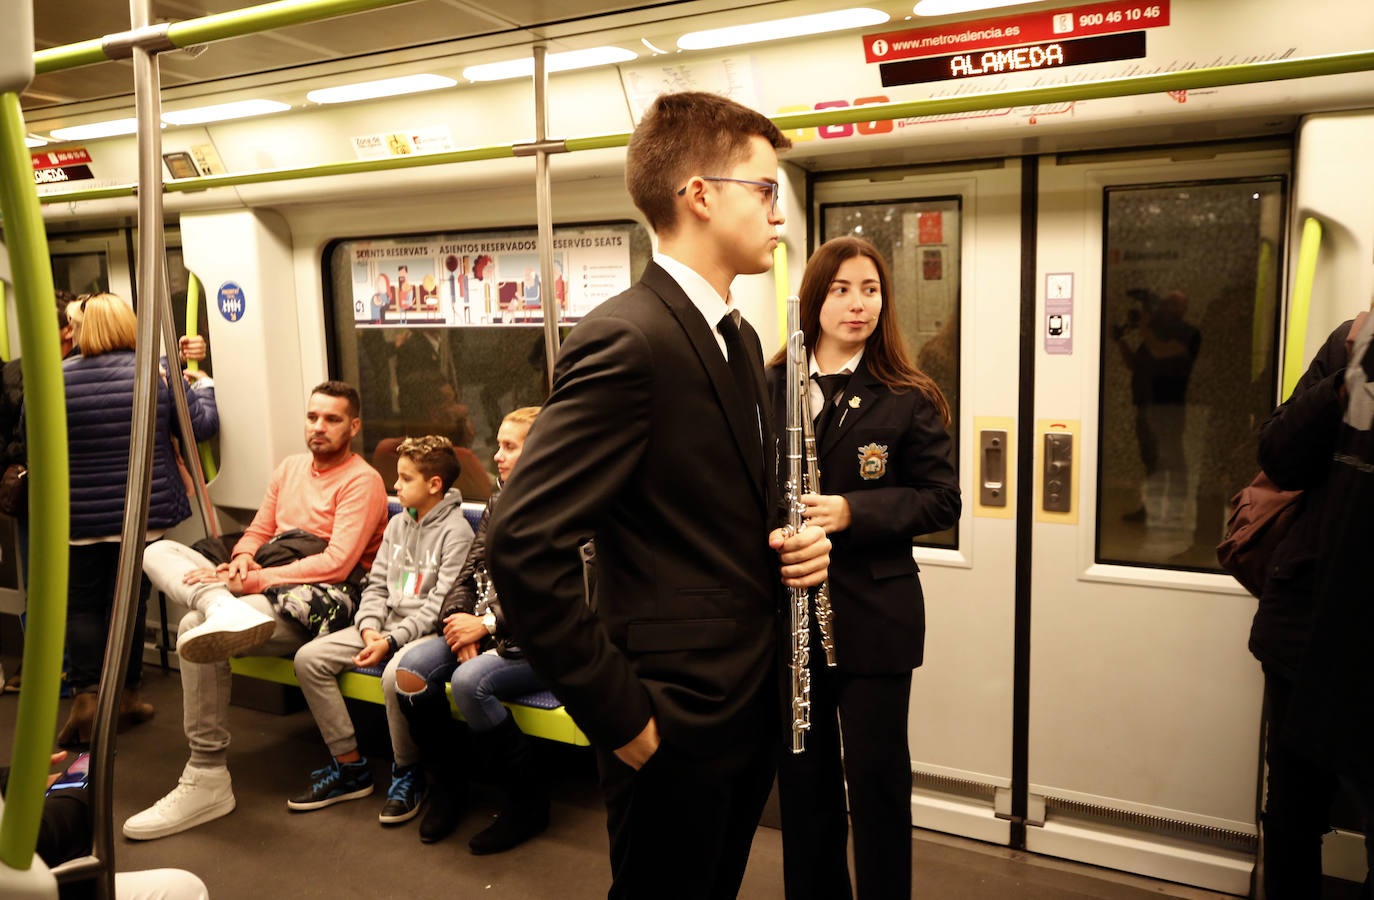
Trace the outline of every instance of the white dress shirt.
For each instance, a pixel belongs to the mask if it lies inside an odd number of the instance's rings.
[[[725,339],[718,329],[720,320],[731,311],[729,297],[722,298],[700,274],[685,264],[660,252],[653,255],[653,262],[659,265],[682,289],[710,327],[724,358],[728,361]]]
[[[862,348],[834,373],[822,373],[817,363],[814,353],[810,354],[808,393],[809,408],[814,416],[819,416],[824,399],[819,383],[814,376],[825,374],[851,374],[856,370],[864,352]],[[839,402],[844,392],[840,392],[835,395],[835,403]]]

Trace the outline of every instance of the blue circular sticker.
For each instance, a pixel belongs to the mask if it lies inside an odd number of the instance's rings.
[[[219,287],[217,296],[218,308],[224,318],[231,323],[236,322],[242,318],[244,313],[246,300],[242,289],[236,282],[225,282]]]

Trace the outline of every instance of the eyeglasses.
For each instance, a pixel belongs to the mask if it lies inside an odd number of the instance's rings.
[[[769,217],[776,216],[779,193],[779,184],[775,182],[756,181],[720,176],[699,176],[705,181],[730,182],[760,187],[769,189]],[[677,192],[678,196],[684,196],[688,186],[686,185]]]

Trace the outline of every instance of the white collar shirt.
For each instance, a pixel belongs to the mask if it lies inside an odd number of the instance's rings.
[[[702,276],[689,266],[659,251],[653,255],[653,262],[660,266],[679,286],[707,322],[724,358],[728,361],[728,353],[723,335],[717,330],[720,320],[731,311],[728,297],[723,299]]]
[[[819,414],[824,400],[824,396],[816,376],[824,374],[851,374],[856,371],[864,352],[862,348],[834,373],[822,373],[816,361],[814,353],[810,354],[810,361],[808,387],[808,394],[809,408],[814,416]],[[836,395],[835,402],[840,402],[842,393]]]

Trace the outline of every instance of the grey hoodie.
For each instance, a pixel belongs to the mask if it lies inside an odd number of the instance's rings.
[[[389,521],[366,583],[354,622],[360,632],[367,628],[393,635],[400,646],[436,630],[438,610],[458,577],[474,535],[460,508],[461,493],[455,487],[418,522],[409,510],[403,510]]]

